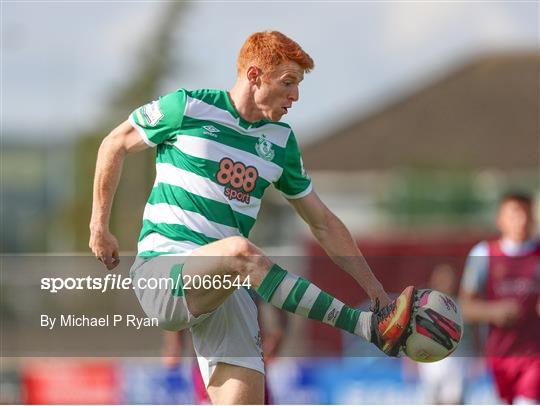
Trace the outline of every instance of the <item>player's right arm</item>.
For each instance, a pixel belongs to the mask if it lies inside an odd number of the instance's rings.
[[[154,147],[174,137],[180,128],[182,122],[186,104],[186,92],[181,88],[134,110],[126,121],[113,130],[103,141],[99,149],[94,182],[92,215],[90,225],[91,235],[89,245],[96,257],[103,262],[109,271],[119,264],[119,249],[117,240],[109,230],[109,221],[113,199],[118,185],[125,156],[130,153],[144,150],[149,147]]]
[[[109,221],[113,200],[119,181],[125,156],[130,153],[141,151],[149,147],[139,133],[129,121],[125,121],[113,130],[103,139],[98,152],[94,179],[92,212],[90,224],[90,236],[89,247],[97,258],[110,270],[117,266],[119,262],[119,247],[116,238],[109,230]]]
[[[520,309],[519,304],[515,301],[510,299],[497,301],[488,301],[482,298],[477,294],[462,290],[460,294],[460,301],[465,322],[490,323],[499,327],[504,327],[511,326],[516,320],[519,315]]]
[[[499,327],[508,326],[514,323],[519,314],[519,304],[513,300],[504,300],[490,301],[483,298],[483,294],[486,285],[489,266],[489,250],[486,242],[482,242],[474,247],[469,254],[465,267],[460,290],[459,299],[463,316],[465,322],[474,323],[490,323]]]

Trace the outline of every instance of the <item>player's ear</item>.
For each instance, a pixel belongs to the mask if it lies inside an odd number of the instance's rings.
[[[246,71],[246,77],[250,83],[251,84],[257,84],[262,74],[262,72],[258,67],[254,66],[249,66],[247,70]]]

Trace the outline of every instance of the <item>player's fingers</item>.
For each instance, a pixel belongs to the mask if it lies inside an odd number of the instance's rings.
[[[111,254],[110,253],[106,253],[102,251],[97,254],[96,253],[96,258],[105,265],[106,268],[110,270],[112,265],[113,265],[113,258]]]
[[[117,248],[116,247],[113,251],[112,256],[112,262],[113,268],[117,266],[120,262],[120,260],[119,253]]]
[[[105,258],[104,257],[103,261],[108,270],[110,270],[114,268],[118,265],[118,259],[115,258],[111,256],[109,256]]]
[[[104,263],[106,262],[107,254],[106,254],[102,252],[96,252],[95,255],[96,259],[101,262]]]
[[[106,268],[110,270],[118,265],[119,261],[118,249],[113,247],[114,248],[107,248],[95,249],[94,253],[97,259],[104,264]]]
[[[97,260],[103,263],[105,263],[104,259],[106,258],[106,255],[102,253],[98,252],[94,252],[94,254]]]
[[[119,262],[119,253],[118,248],[115,248],[112,253],[112,257],[115,261]]]

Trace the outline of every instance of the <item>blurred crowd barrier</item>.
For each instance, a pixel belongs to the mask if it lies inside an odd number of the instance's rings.
[[[194,404],[195,399],[192,375],[193,360],[182,362],[176,368],[169,368],[161,364],[159,359],[27,359],[5,364],[1,372],[2,382],[1,403],[50,404]],[[268,386],[274,404],[423,404],[427,390],[421,382],[415,370],[415,365],[405,359],[343,358],[314,359],[310,358],[278,358],[267,366]],[[491,378],[479,359],[465,358],[461,359],[469,365],[466,371],[465,404],[497,404]]]

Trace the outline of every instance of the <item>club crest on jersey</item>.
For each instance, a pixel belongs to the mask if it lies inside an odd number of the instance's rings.
[[[259,138],[256,146],[255,147],[257,154],[262,158],[268,161],[272,161],[275,155],[275,151],[272,149],[273,145],[266,137],[263,133]]]
[[[145,105],[142,110],[144,116],[149,126],[154,127],[164,116],[160,109],[159,103],[157,100]]]

